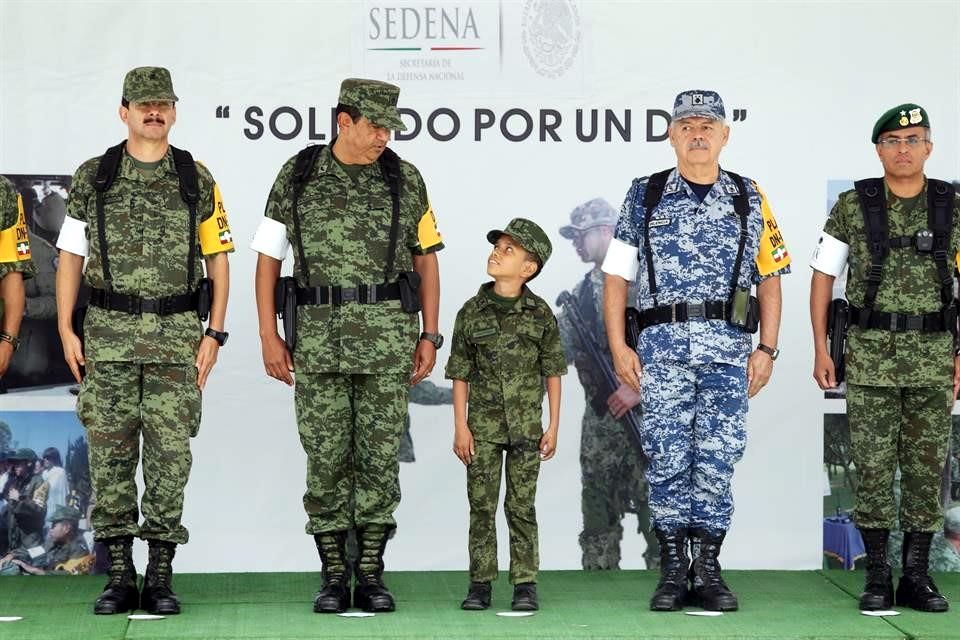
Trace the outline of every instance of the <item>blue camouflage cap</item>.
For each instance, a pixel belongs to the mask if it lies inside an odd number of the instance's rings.
[[[697,89],[680,92],[675,99],[672,117],[673,120],[692,117],[702,117],[717,120],[725,120],[725,111],[723,102],[718,93],[713,91]]]

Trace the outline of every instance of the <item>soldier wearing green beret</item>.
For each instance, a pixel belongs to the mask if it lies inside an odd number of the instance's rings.
[[[33,276],[36,272],[31,257],[30,243],[21,195],[16,190],[13,184],[6,177],[0,176],[0,380],[4,376],[10,364],[14,352],[19,345],[19,332],[25,309],[25,294],[24,279]]]
[[[66,361],[81,386],[76,410],[88,436],[91,480],[98,499],[91,516],[96,539],[105,545],[109,556],[109,581],[93,606],[96,614],[115,614],[140,607],[154,614],[178,614],[181,608],[172,586],[172,563],[177,545],[188,542],[188,531],[181,522],[184,493],[192,463],[190,440],[199,432],[202,390],[227,337],[224,326],[229,284],[228,253],[234,250],[220,189],[208,170],[185,151],[169,144],[168,135],[178,116],[170,71],[160,67],[138,67],[125,74],[118,114],[127,130],[128,139],[81,165],[74,175],[65,218],[57,240],[60,256],[56,285],[59,331]],[[149,557],[140,593],[131,550],[134,536],[148,541]],[[90,306],[79,328],[72,321],[81,279],[90,287]],[[141,461],[141,436],[144,492],[140,502],[135,475]]]
[[[529,611],[539,609],[536,585],[539,560],[535,497],[540,463],[553,457],[556,450],[561,390],[560,376],[566,373],[566,363],[556,319],[549,305],[525,285],[540,272],[552,252],[551,243],[541,228],[527,219],[515,218],[502,230],[491,230],[486,237],[494,247],[487,261],[487,272],[493,279],[463,305],[456,318],[451,350],[445,374],[453,383],[455,429],[453,451],[466,466],[470,521],[469,539],[470,585],[462,609],[481,610],[490,607],[492,581],[498,577],[496,515],[504,453],[506,457],[506,494],[504,508],[510,532],[510,581],[514,585],[512,609]],[[544,432],[542,422],[542,402],[545,385],[549,403],[549,422]]]
[[[861,610],[886,610],[895,603],[928,612],[945,612],[949,605],[927,573],[932,537],[944,525],[939,493],[952,425],[951,414],[960,382],[960,357],[956,357],[957,305],[954,296],[954,275],[960,256],[960,206],[951,183],[926,178],[923,167],[933,149],[929,116],[919,104],[902,104],[882,114],[870,134],[884,171],[884,177],[858,181],[855,189],[841,194],[829,216],[812,259],[811,313],[815,342],[814,379],[823,390],[837,387],[835,363],[831,359],[826,345],[827,317],[834,279],[847,268],[846,297],[850,306],[846,355],[846,398],[854,460],[859,480],[855,518],[867,551],[866,585],[858,603]],[[902,554],[904,573],[894,594],[886,544],[898,521],[904,534]],[[900,508],[895,507],[893,484],[898,465],[902,475]]]
[[[396,108],[400,87],[374,80],[348,79],[341,84],[336,114],[339,135],[327,146],[309,146],[285,163],[274,183],[251,248],[258,252],[256,291],[263,359],[267,374],[289,385],[295,384],[296,413],[301,442],[307,455],[307,489],[302,500],[308,517],[306,532],[313,536],[322,562],[322,585],[314,600],[315,613],[338,613],[349,607],[354,572],[353,605],[370,612],[394,611],[395,600],[383,581],[383,553],[396,524],[393,514],[400,501],[398,450],[406,416],[409,388],[430,374],[443,339],[438,332],[439,270],[436,252],[443,247],[423,179],[414,165],[401,159],[387,145],[393,131],[406,129]],[[295,337],[288,332],[282,340],[277,330],[275,293],[282,262],[292,246],[295,282],[281,282],[295,310]],[[360,558],[352,572],[344,556],[348,530],[356,528]]]
[[[82,517],[80,512],[74,507],[60,505],[53,513],[52,524],[45,545],[32,547],[19,547],[0,559],[0,575],[17,575],[26,574],[39,575],[77,573],[87,573],[92,564],[89,550],[80,535],[79,524]]]

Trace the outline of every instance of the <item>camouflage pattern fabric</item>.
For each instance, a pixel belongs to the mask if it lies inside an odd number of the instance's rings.
[[[482,285],[477,295],[469,299],[458,312],[453,333],[451,351],[445,370],[445,378],[463,380],[469,383],[468,424],[475,438],[491,443],[508,444],[516,441],[539,440],[543,433],[542,416],[543,378],[564,375],[567,369],[556,320],[548,304],[525,287],[513,308],[500,319],[497,314],[496,304],[485,291],[492,290],[493,282]]]
[[[400,90],[399,86],[376,80],[349,78],[342,81],[338,100],[340,104],[358,109],[360,113],[377,126],[399,131],[405,131],[407,127],[402,121],[396,107],[398,101]]]
[[[351,179],[335,159],[328,145],[319,154],[315,171],[305,186],[298,205],[303,243],[309,266],[309,283],[302,275],[299,252],[294,248],[294,272],[301,287],[340,285],[350,287],[384,282],[391,217],[391,197],[378,164],[364,165],[356,180]],[[373,304],[309,305],[299,307],[297,325],[298,341],[293,356],[298,374],[332,372],[348,374],[379,374],[408,372],[420,330],[417,316],[403,312],[397,300]],[[443,248],[438,236],[426,246],[422,245],[418,230],[423,224],[432,227],[435,235],[435,222],[423,180],[413,164],[402,162],[401,216],[395,266],[396,271],[413,271],[412,253],[423,254]],[[292,174],[296,157],[284,164],[273,186],[266,205],[266,217],[285,224],[291,244],[296,247],[292,211]],[[390,274],[390,281],[396,280],[396,274]]]
[[[131,102],[168,101],[178,101],[177,97],[173,90],[172,81],[169,70],[162,67],[140,67],[130,70],[125,76],[122,91],[123,98]]]
[[[15,501],[8,501],[7,508],[5,514],[8,533],[8,549],[25,548],[31,548],[43,545],[43,528],[46,512],[47,495],[49,486],[40,474],[35,474],[23,483],[8,484],[8,487],[17,487],[21,497]]]
[[[114,292],[152,298],[184,294],[195,289],[197,282],[188,283],[187,261],[190,242],[201,243],[196,233],[188,229],[189,211],[180,194],[179,181],[173,161],[172,152],[168,151],[151,178],[144,177],[127,153],[123,154],[117,178],[104,197],[106,233]],[[148,313],[139,315],[90,306],[84,326],[86,358],[98,361],[193,365],[203,330],[195,312],[191,311],[164,316]],[[84,277],[87,284],[100,290],[105,288],[97,228],[96,197],[91,182],[99,164],[99,157],[83,163],[74,176],[68,203],[68,216],[87,224],[86,231],[90,246]],[[213,223],[211,216],[226,218],[219,190],[209,172],[202,164],[197,163],[200,192],[198,223]],[[233,250],[232,240],[214,248],[202,247],[196,254],[195,274],[197,279],[204,277],[200,257]]]
[[[960,572],[960,550],[945,537],[942,532],[938,532],[932,539],[929,564],[929,570],[937,572]]]
[[[440,387],[428,380],[424,380],[409,389],[409,404],[434,405],[452,404],[452,387]],[[399,450],[399,461],[403,463],[410,463],[415,462],[414,446],[410,429],[411,423],[408,411],[405,422]]]
[[[28,277],[36,272],[30,257],[31,251],[29,236],[23,237],[27,232],[27,226],[20,197],[14,185],[4,176],[0,175],[0,279],[12,272],[22,272]],[[0,316],[2,316],[2,302],[0,302]]]
[[[302,501],[308,517],[305,531],[309,534],[346,530],[370,524],[395,525],[393,514],[400,500],[398,449],[408,402],[407,373],[387,373],[379,375],[354,375],[330,373],[305,373],[298,371],[295,389],[296,412],[301,442],[307,457],[307,488]]]
[[[848,384],[846,393],[853,457],[859,480],[854,518],[859,528],[897,528],[898,518],[901,530],[935,532],[943,526],[943,514],[939,496],[941,475],[949,444],[953,396],[952,387],[895,387]],[[898,462],[901,470],[899,515],[897,511],[893,484]]]
[[[925,333],[918,331],[894,332],[850,327],[846,355],[847,382],[860,385],[898,387],[925,387],[946,385],[952,379],[954,370],[953,339],[949,332]],[[911,249],[892,249],[884,263],[883,278],[876,295],[875,310],[914,314],[938,311],[941,307],[939,282],[934,260]],[[865,281],[871,260],[867,244],[867,233],[856,192],[851,190],[840,194],[824,227],[824,232],[849,246],[846,296],[850,303],[862,307],[866,289]],[[885,187],[890,237],[913,236],[919,229],[927,229],[927,192],[926,185],[912,208]],[[960,204],[954,207],[953,230],[948,253],[951,258],[960,250]]]
[[[519,440],[506,444],[474,439],[475,456],[466,469],[468,498],[470,506],[469,551],[471,581],[482,582],[496,580],[498,573],[496,519],[504,454],[506,458],[506,485],[504,509],[509,529],[510,562],[509,575],[511,584],[536,581],[539,564],[538,532],[535,505],[536,489],[540,463],[538,440]]]
[[[56,568],[64,563],[90,555],[90,551],[80,535],[75,535],[73,539],[62,544],[57,544],[49,541],[43,545],[44,553],[32,559],[29,552],[26,548],[19,548],[12,551],[14,559],[20,560],[35,567],[45,570],[47,574],[67,574],[65,570]],[[7,575],[19,575],[23,572],[17,565],[7,564],[0,572],[0,576]]]
[[[196,435],[200,425],[201,395],[196,385],[197,371],[193,364],[185,365],[141,364],[125,362],[106,362],[88,359],[77,406],[78,417],[85,427],[88,438],[91,482],[98,498],[91,517],[97,540],[127,535],[182,544],[188,542],[188,531],[181,523],[184,492],[191,466],[190,438]],[[138,494],[135,478],[140,455],[141,436],[143,440],[143,474],[145,487],[141,506],[138,510]],[[141,509],[144,523],[138,523]]]
[[[564,306],[558,316],[558,324],[567,362],[574,364],[586,397],[580,442],[582,530],[579,539],[582,550],[582,568],[587,569],[617,569],[621,558],[620,547],[623,534],[622,519],[627,512],[638,515],[638,530],[648,541],[644,556],[648,569],[658,562],[659,545],[650,525],[647,505],[648,493],[644,466],[621,421],[614,418],[608,412],[596,413],[590,401],[596,396],[610,393],[585,346],[581,344],[569,313]],[[596,337],[595,342],[601,356],[611,360],[603,318],[603,296],[604,274],[600,269],[593,269],[574,288],[572,294],[588,327],[586,333]],[[570,226],[578,230],[577,224],[588,226],[592,219],[582,215]],[[636,291],[634,287],[628,295],[628,304],[632,304]],[[633,409],[639,414],[641,407]]]
[[[545,265],[552,253],[552,245],[548,237],[541,227],[534,222],[524,218],[513,218],[503,230],[497,229],[488,232],[487,239],[491,244],[495,244],[500,236],[506,234],[514,239],[527,251],[536,255],[539,259],[541,267]]]

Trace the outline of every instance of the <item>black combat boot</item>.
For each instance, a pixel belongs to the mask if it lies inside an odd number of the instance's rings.
[[[94,606],[94,614],[115,614],[134,610],[139,606],[140,598],[137,588],[137,577],[132,558],[132,536],[118,536],[100,540],[106,549],[109,561],[108,582],[103,591],[96,600]]]
[[[650,609],[654,611],[674,611],[682,609],[687,593],[687,573],[689,562],[686,545],[687,541],[687,528],[679,528],[674,530],[666,531],[659,529],[654,529],[660,548],[660,579],[656,589],[650,601]]]
[[[929,552],[933,534],[928,532],[904,531],[903,548],[903,573],[896,591],[896,604],[927,612],[946,612],[949,607],[947,600],[940,594],[936,585],[928,573]]]
[[[889,533],[889,529],[869,528],[861,528],[860,531],[867,554],[867,564],[864,590],[859,599],[859,610],[867,611],[889,610],[893,605],[893,589],[891,568],[888,563],[887,552]]]
[[[315,594],[313,610],[316,613],[340,613],[346,611],[350,606],[350,590],[349,577],[345,557],[345,551],[347,531],[335,531],[321,533],[313,535],[322,565],[322,584],[320,590]]]
[[[172,589],[172,561],[175,555],[176,543],[151,539],[148,542],[148,563],[144,578],[143,588],[141,594],[141,606],[147,613],[162,615],[175,615],[181,612],[179,600]]]
[[[468,590],[468,594],[461,604],[461,609],[466,610],[484,610],[490,607],[492,592],[491,582],[471,582]]]
[[[718,558],[726,532],[722,531],[718,534],[712,534],[708,529],[694,528],[690,530],[691,553],[693,557],[689,571],[691,604],[698,605],[709,611],[736,611],[738,607],[737,596],[728,588],[721,575],[721,568]]]
[[[353,602],[355,606],[367,612],[391,612],[395,610],[395,599],[383,583],[384,566],[383,557],[385,548],[393,527],[380,524],[370,524],[357,529],[359,557],[356,567],[356,582],[353,595]]]
[[[514,585],[513,595],[511,605],[512,611],[537,611],[539,608],[537,591],[535,582],[525,582]]]

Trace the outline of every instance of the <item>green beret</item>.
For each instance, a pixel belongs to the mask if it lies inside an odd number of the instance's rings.
[[[926,111],[918,105],[911,103],[906,103],[887,110],[876,122],[873,128],[871,140],[874,144],[878,143],[880,135],[887,132],[900,130],[904,128],[920,126],[930,129],[929,119]]]

